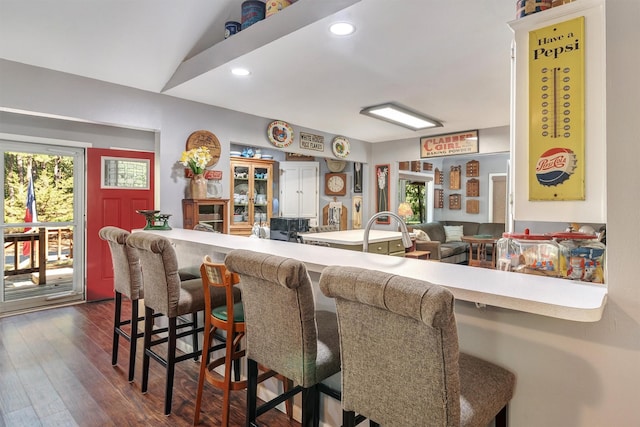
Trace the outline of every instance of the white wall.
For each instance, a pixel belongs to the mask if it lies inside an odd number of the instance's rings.
[[[636,0],[610,0],[606,2],[607,22],[607,146],[608,281],[609,298],[603,319],[596,323],[578,323],[495,308],[480,310],[469,304],[457,303],[457,311],[461,347],[464,351],[490,359],[516,372],[518,382],[509,417],[512,427],[560,426],[565,427],[640,426],[640,283],[637,266],[640,255],[640,167],[640,145],[635,128],[639,110],[640,88],[636,80],[640,72],[640,27],[636,24],[640,13],[640,3]],[[223,143],[223,156],[228,155],[228,140],[243,141],[263,132],[269,120],[250,120],[247,116],[106,84],[43,71],[11,63],[0,62],[0,89],[2,106],[89,119],[94,121],[148,129],[159,129],[161,135],[162,209],[178,213],[184,182],[171,176],[171,170],[190,131],[202,128],[213,130]],[[376,144],[371,155],[366,147],[355,157],[364,156],[370,164],[387,162],[393,152],[395,161],[418,158],[417,141],[411,140],[387,145]]]
[[[607,226],[608,300],[603,319],[596,323],[576,323],[498,309],[478,310],[470,305],[457,304],[461,348],[465,351],[497,361],[517,373],[518,383],[510,414],[511,426],[558,426],[569,427],[640,426],[640,283],[637,266],[640,255],[640,200],[638,196],[640,187],[640,141],[634,129],[640,110],[640,85],[636,82],[640,71],[640,27],[636,24],[640,13],[640,3],[636,0],[609,0],[606,4],[607,36],[607,101],[605,106],[607,113]]]
[[[222,149],[221,159],[213,169],[223,171],[224,198],[228,198],[230,193],[229,168],[229,147],[232,142],[255,147],[275,148],[268,141],[266,131],[268,125],[274,118],[262,118],[202,104],[39,68],[0,59],[0,110],[16,110],[68,119],[72,127],[74,120],[153,132],[156,136],[156,150],[161,160],[157,163],[160,193],[157,207],[164,213],[172,214],[170,223],[176,226],[182,226],[182,212],[181,201],[186,195],[187,187],[182,166],[177,163],[185,146],[188,137],[194,130],[205,129],[213,132],[220,141]],[[292,125],[296,134],[295,142],[286,150],[323,157],[334,157],[331,151],[331,140],[336,135]],[[325,149],[324,153],[302,150],[299,146],[299,131],[323,135],[325,139]],[[349,160],[366,162],[369,155],[369,144],[350,138],[351,148]],[[34,120],[34,133],[41,133],[38,118],[24,116],[24,121]],[[92,143],[94,138],[88,133],[75,130],[70,134],[83,135]],[[0,117],[0,125],[9,129],[9,124]],[[118,146],[134,149],[128,141]],[[104,142],[104,138],[95,137],[95,141]]]

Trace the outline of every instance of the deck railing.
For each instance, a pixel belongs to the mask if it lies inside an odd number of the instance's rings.
[[[49,241],[53,236],[57,244],[57,259],[61,260],[62,240],[66,238],[69,240],[69,258],[73,258],[73,240],[72,229],[68,228],[50,228],[40,227],[37,232],[15,233],[9,233],[4,235],[4,251],[5,261],[7,258],[8,252],[13,251],[13,269],[8,269],[6,263],[4,274],[10,276],[38,272],[38,285],[46,284],[46,272]],[[20,257],[23,245],[27,242],[30,242],[29,266],[21,268]],[[22,241],[22,245],[18,244]]]

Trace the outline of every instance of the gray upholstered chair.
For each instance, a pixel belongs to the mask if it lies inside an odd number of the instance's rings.
[[[147,393],[150,357],[159,362],[166,370],[166,379],[164,415],[171,414],[172,394],[175,364],[190,358],[197,360],[201,353],[198,349],[198,341],[197,334],[204,329],[197,326],[197,313],[205,309],[202,279],[198,278],[181,282],[178,270],[177,256],[169,240],[161,236],[142,232],[130,234],[127,240],[127,246],[135,250],[141,263],[144,287],[145,320],[142,392]],[[162,338],[152,339],[160,330],[153,330],[154,316],[160,312],[168,318],[167,336]],[[177,338],[192,336],[192,352],[177,356],[176,346]],[[211,291],[211,302],[214,307],[226,304],[225,289]],[[191,321],[178,324],[178,316],[191,314]],[[154,347],[167,342],[167,351],[162,353],[155,351]]]
[[[233,250],[226,256],[225,263],[228,270],[239,275],[241,279],[246,329],[246,355],[248,360],[247,425],[254,425],[257,417],[297,393],[302,391],[302,426],[319,425],[319,400],[318,383],[340,371],[340,360],[338,334],[335,314],[327,311],[316,311],[311,281],[304,264],[296,260],[245,250]],[[261,406],[256,408],[258,364],[275,371],[294,382],[295,387]]]
[[[353,426],[354,412],[360,413],[385,427],[404,426],[470,426],[485,427],[495,418],[497,426],[506,426],[506,408],[514,392],[515,376],[510,372],[489,362],[459,352],[453,295],[445,288],[422,281],[360,268],[331,266],[325,269],[321,275],[320,288],[325,295],[335,299],[339,324],[342,362],[342,391],[343,427]]]
[[[112,365],[116,367],[118,358],[119,339],[120,335],[129,342],[129,358],[128,379],[130,383],[134,380],[137,341],[144,333],[138,331],[138,321],[142,320],[138,315],[138,301],[143,297],[142,276],[137,255],[132,249],[126,246],[126,240],[130,233],[117,227],[107,226],[99,230],[99,237],[108,243],[110,249],[113,267],[114,278],[115,310],[113,332]],[[123,295],[131,300],[131,314],[129,318],[122,320],[122,299]],[[130,333],[122,328],[130,324]]]

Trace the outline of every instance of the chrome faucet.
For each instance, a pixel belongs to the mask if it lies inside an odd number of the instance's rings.
[[[382,216],[391,216],[395,218],[398,222],[400,226],[402,235],[402,243],[405,248],[410,248],[412,245],[410,234],[404,221],[400,216],[393,212],[389,211],[383,211],[375,214],[371,217],[367,224],[365,228],[363,239],[363,252],[368,252],[368,248],[369,244],[368,240],[371,228],[376,219]]]

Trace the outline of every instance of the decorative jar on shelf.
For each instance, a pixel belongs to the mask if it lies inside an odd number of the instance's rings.
[[[195,174],[191,179],[190,183],[191,199],[207,199],[207,180],[205,179],[203,174]]]
[[[207,181],[204,176],[205,169],[207,164],[212,158],[210,153],[207,147],[202,146],[183,152],[180,161],[182,164],[190,169],[193,175],[189,182],[191,199],[207,199]]]

